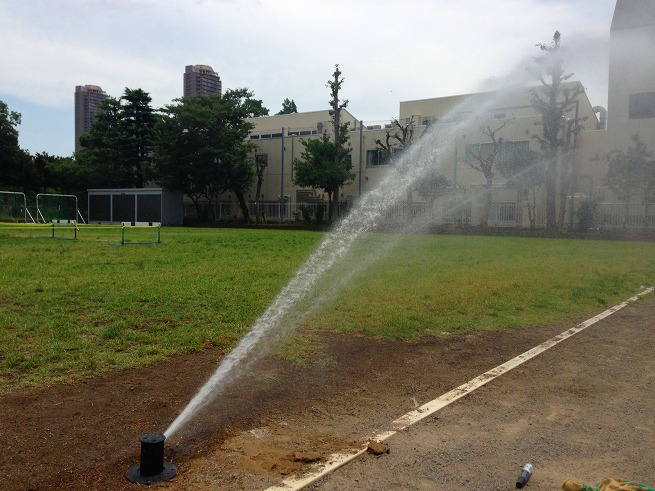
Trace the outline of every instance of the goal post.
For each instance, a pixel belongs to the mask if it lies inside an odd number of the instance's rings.
[[[21,192],[5,191],[0,191],[0,221],[16,223],[28,223],[28,215],[32,223],[35,223],[27,207],[26,198],[25,194]]]
[[[40,193],[36,195],[37,215],[37,221],[44,223],[50,223],[54,220],[72,220],[77,221],[79,219],[84,223],[83,218],[79,211],[78,204],[78,198],[74,195]]]

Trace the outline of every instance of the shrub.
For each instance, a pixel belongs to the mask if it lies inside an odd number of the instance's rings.
[[[596,224],[597,204],[594,200],[586,200],[581,203],[576,212],[577,226],[577,231],[581,232],[585,232],[593,228]]]

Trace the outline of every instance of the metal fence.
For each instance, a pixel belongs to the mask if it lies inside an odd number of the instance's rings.
[[[625,204],[617,203],[600,203],[598,207],[596,215],[596,226],[601,229],[606,228],[614,228],[647,229],[655,227],[655,205],[650,207],[647,214],[644,205],[631,205],[626,216],[626,211]]]
[[[475,225],[478,219],[471,200],[450,198],[432,205],[427,202],[402,202],[381,208],[379,223],[394,225],[420,220],[436,225],[470,226]],[[285,202],[273,201],[248,204],[251,220],[263,222],[320,222],[327,219],[328,205],[326,201],[298,203],[290,200]],[[598,205],[593,228],[606,229],[624,228],[637,229],[655,228],[655,206],[647,214],[643,206],[632,205],[626,221],[624,203],[603,203]],[[219,222],[235,222],[241,220],[242,214],[239,204],[228,202],[213,203],[213,215],[208,203],[199,204],[200,214],[194,204],[189,203],[185,204],[185,220],[211,221],[213,217]],[[488,220],[489,227],[529,227],[523,202],[508,201],[492,202]],[[536,226],[542,229],[545,225],[545,211],[542,206],[537,212]],[[352,203],[344,202],[339,203],[341,216],[349,211]]]

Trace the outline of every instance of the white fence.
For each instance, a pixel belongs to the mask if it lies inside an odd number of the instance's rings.
[[[475,226],[479,223],[480,207],[465,199],[444,199],[431,206],[428,202],[401,202],[385,208],[379,223],[391,225],[404,224],[418,220],[432,225]],[[328,203],[324,201],[297,203],[289,200],[283,203],[277,201],[256,203],[252,202],[248,204],[251,219],[263,222],[314,222],[327,220]],[[524,202],[508,201],[493,202],[489,213],[488,222],[489,227],[529,227],[528,213]],[[213,216],[207,203],[201,203],[200,218],[195,205],[187,203],[185,207],[185,218],[190,220],[211,221],[214,216],[216,221],[236,222],[243,216],[238,203],[220,202],[214,205]],[[623,228],[625,219],[625,205],[618,203],[602,203],[597,206],[593,228],[600,229],[612,229]],[[625,227],[631,229],[642,229],[655,228],[655,204],[647,215],[643,206],[632,204]],[[545,211],[542,207],[536,211],[536,228],[545,228]],[[340,202],[340,214],[347,213],[350,203]],[[573,226],[577,225],[575,216]]]
[[[596,227],[601,229],[612,228],[649,229],[655,227],[655,204],[651,206],[647,215],[644,205],[629,205],[627,217],[625,204],[617,203],[600,203],[598,207],[596,215]]]

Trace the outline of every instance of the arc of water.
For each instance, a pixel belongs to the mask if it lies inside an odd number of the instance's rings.
[[[400,199],[409,185],[415,182],[428,167],[439,165],[458,134],[481,114],[488,112],[503,91],[499,91],[496,97],[491,97],[485,102],[473,108],[473,101],[467,101],[453,110],[453,115],[466,114],[439,134],[439,146],[435,145],[437,125],[433,126],[420,142],[409,147],[395,165],[390,167],[388,173],[379,185],[362,196],[358,204],[336,229],[325,237],[313,253],[255,323],[250,331],[222,361],[216,370],[163,434],[168,438],[182,427],[203,407],[215,399],[238,374],[234,371],[242,365],[258,344],[276,327],[278,322],[307,295],[330,268],[349,251],[356,240],[376,226],[386,210]]]

